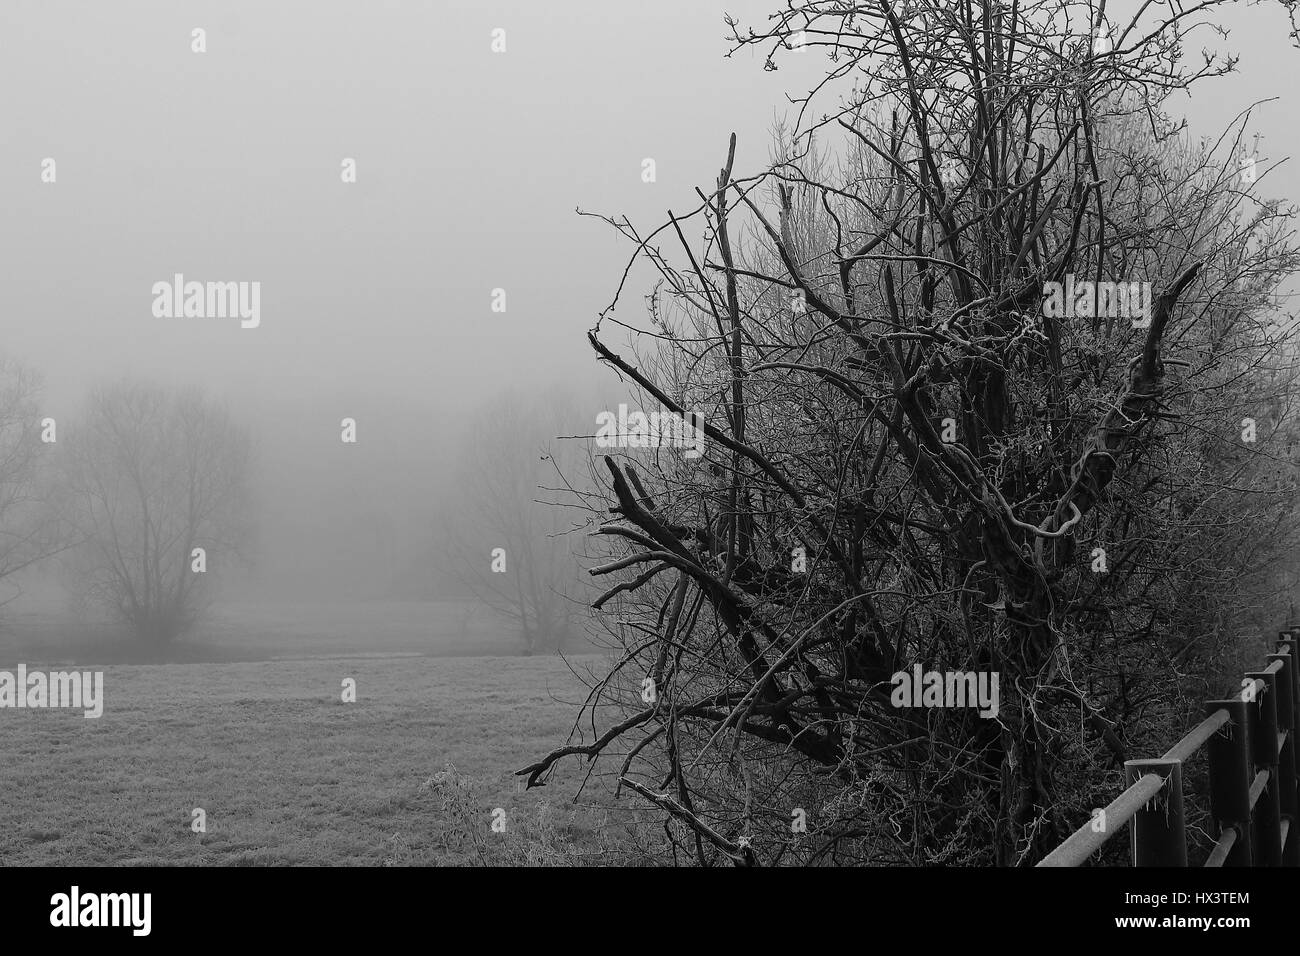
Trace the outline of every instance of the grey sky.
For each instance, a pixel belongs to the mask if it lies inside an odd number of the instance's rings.
[[[0,157],[5,347],[45,370],[55,413],[91,378],[127,371],[191,381],[242,396],[348,394],[353,387],[453,406],[508,383],[561,379],[593,369],[582,334],[615,282],[624,253],[600,224],[574,216],[574,207],[650,217],[691,202],[690,186],[716,175],[729,129],[738,127],[754,161],[766,158],[765,136],[779,84],[754,63],[724,61],[721,14],[708,3],[175,3],[79,4],[6,2],[0,11],[3,153]],[[150,285],[179,271],[194,279],[261,280],[263,324],[245,331],[234,321],[154,319]],[[39,161],[49,155],[59,164],[56,187],[39,182]],[[640,183],[640,160],[649,155],[659,163],[659,183]],[[508,53],[490,53],[490,29],[506,28]],[[190,52],[190,29],[208,30],[208,53]],[[507,289],[508,313],[489,312],[490,290]],[[340,183],[342,157],[357,159],[358,183]]]
[[[767,159],[767,130],[796,72],[765,73],[749,52],[727,61],[720,5],[701,1],[527,3],[71,3],[7,1],[0,9],[0,138],[4,345],[44,370],[56,413],[93,377],[127,371],[196,381],[235,394],[347,395],[352,388],[454,405],[507,383],[564,379],[594,369],[581,334],[610,295],[626,251],[601,224],[574,216],[576,205],[656,224],[666,209],[689,207],[692,187],[716,176],[729,130],[740,133],[739,168]],[[1292,153],[1290,84],[1300,57],[1287,43],[1280,6],[1235,7],[1233,45],[1243,52],[1240,77],[1205,86],[1188,113],[1206,129],[1256,98],[1279,96],[1262,115],[1266,154]],[[194,279],[257,279],[263,283],[262,326],[246,331],[230,320],[158,320],[149,313],[151,283],[179,271]],[[753,23],[772,7],[770,0],[728,1],[726,9]],[[39,162],[48,155],[59,163],[56,187],[39,182]],[[657,159],[659,182],[641,184],[638,165],[646,155]],[[493,287],[507,289],[508,313],[496,316],[487,308]],[[342,185],[339,164],[345,155],[357,158],[358,183]],[[190,52],[190,29],[208,29],[208,53]],[[490,29],[507,29],[508,53],[489,52]],[[1283,172],[1270,191],[1294,196],[1294,180]]]

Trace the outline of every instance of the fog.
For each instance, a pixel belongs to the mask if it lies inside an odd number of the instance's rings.
[[[566,434],[591,433],[595,414],[623,395],[617,379],[594,362],[584,334],[611,298],[632,249],[601,221],[576,215],[577,207],[649,224],[696,204],[693,188],[716,178],[730,131],[739,134],[738,172],[767,162],[772,122],[790,109],[783,98],[824,68],[820,57],[770,73],[748,52],[729,60],[721,6],[697,1],[529,3],[143,3],[103,5],[11,1],[0,7],[0,161],[2,349],[43,374],[42,415],[75,421],[89,385],[123,378],[200,387],[250,427],[256,449],[254,561],[227,581],[228,593],[250,599],[439,598],[452,587],[431,568],[440,511],[457,508],[452,477],[464,449],[466,417],[508,388],[530,393],[556,384],[572,393],[578,416]],[[1195,132],[1215,131],[1253,101],[1283,93],[1276,85],[1295,65],[1280,7],[1235,8],[1231,46],[1247,51],[1237,76],[1206,84],[1186,107]],[[260,281],[260,323],[245,329],[237,317],[156,317],[151,287],[179,273],[191,281]],[[1272,103],[1260,110],[1265,169],[1296,147],[1287,104]],[[1294,170],[1287,164],[1261,180],[1272,195],[1295,194]],[[630,323],[648,285],[634,272],[619,317]],[[727,3],[742,23],[767,16],[767,0]],[[357,442],[339,441],[343,418],[357,421]],[[656,159],[657,183],[640,181],[645,157]],[[493,28],[506,30],[506,53],[490,51]],[[195,27],[206,29],[206,53],[190,49]],[[57,181],[41,182],[44,159],[56,161]],[[355,160],[356,182],[342,182],[342,163]],[[491,309],[495,289],[506,290],[505,312]]]

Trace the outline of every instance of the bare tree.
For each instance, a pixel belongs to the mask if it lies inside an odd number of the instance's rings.
[[[735,32],[736,48],[761,48],[771,69],[787,51],[825,50],[829,72],[777,138],[777,161],[757,176],[737,177],[734,134],[720,175],[694,206],[647,234],[624,219],[607,219],[660,273],[663,290],[650,298],[649,348],[635,362],[604,341],[618,295],[589,336],[597,355],[669,412],[704,410],[709,447],[702,462],[606,460],[611,560],[591,572],[618,581],[602,597],[616,613],[625,656],[589,698],[593,724],[618,702],[622,717],[521,771],[536,786],[561,757],[616,755],[619,781],[676,818],[695,861],[1032,864],[1106,799],[1133,748],[1175,737],[1247,627],[1264,614],[1297,536],[1293,409],[1297,398],[1294,322],[1278,313],[1280,283],[1297,267],[1289,207],[1266,199],[1239,175],[1244,117],[1216,143],[1189,144],[1161,106],[1170,94],[1230,66],[1216,54],[1187,69],[1180,54],[1215,2],[1186,11],[1145,6],[1131,23],[1109,24],[1095,7],[1056,0],[954,4],[810,0],[779,11],[761,31]],[[890,695],[895,676],[916,668],[1000,675],[1001,707],[993,719],[966,708],[900,706]]]
[[[563,650],[578,635],[587,612],[581,597],[583,586],[577,559],[580,549],[576,542],[585,522],[570,511],[574,466],[581,458],[579,446],[565,445],[559,436],[574,431],[570,403],[558,394],[526,398],[516,392],[506,392],[468,418],[460,449],[452,510],[445,510],[442,521],[443,560],[453,576],[478,600],[516,625],[525,655],[545,650]]]
[[[62,452],[67,515],[81,543],[69,554],[68,567],[75,590],[103,606],[142,640],[161,645],[181,635],[196,621],[210,596],[212,576],[235,562],[250,535],[248,483],[251,443],[247,430],[195,389],[174,390],[150,385],[123,383],[93,390],[82,419],[69,428]]]
[[[45,428],[39,406],[40,380],[35,372],[12,358],[0,356],[0,582],[55,553],[62,548],[62,538],[51,493],[47,460],[42,452],[52,447],[55,442],[43,443],[41,439]],[[50,423],[56,430],[48,436],[57,440],[57,425]]]

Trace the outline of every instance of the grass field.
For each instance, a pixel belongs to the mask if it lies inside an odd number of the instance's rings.
[[[625,812],[570,804],[584,766],[570,760],[552,785],[524,794],[515,771],[564,741],[585,689],[558,657],[356,656],[250,662],[103,666],[105,706],[99,720],[66,710],[0,710],[0,865],[59,864],[283,865],[302,864],[433,864],[556,861],[557,846],[573,861],[601,860],[601,839],[610,837]],[[342,703],[342,680],[356,679],[357,703]],[[491,812],[506,809],[506,833],[491,832]],[[191,832],[192,810],[205,810],[207,833]],[[460,773],[450,783],[429,782],[449,763]],[[603,665],[600,656],[570,659],[577,670]],[[16,663],[11,646],[0,658],[0,669]],[[286,642],[308,654],[312,641]]]

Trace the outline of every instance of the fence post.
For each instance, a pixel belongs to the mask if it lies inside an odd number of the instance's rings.
[[[1297,726],[1300,721],[1300,702],[1297,698],[1296,679],[1299,675],[1293,637],[1287,641],[1279,642],[1279,649],[1286,652],[1269,655],[1269,661],[1281,661],[1281,668],[1277,673],[1279,729],[1287,733],[1286,741],[1278,755],[1279,804],[1281,817],[1288,822],[1287,836],[1282,848],[1282,866],[1300,866],[1300,795],[1297,784]]]
[[[1293,661],[1300,663],[1300,637],[1296,633],[1300,628],[1293,628],[1289,631],[1281,632],[1275,648],[1279,652],[1289,650]],[[1291,672],[1291,678],[1293,694],[1293,699],[1300,708],[1300,667],[1292,667]]]
[[[1254,818],[1257,843],[1255,848],[1256,866],[1281,866],[1282,854],[1280,839],[1281,826],[1278,773],[1277,718],[1278,714],[1276,674],[1265,671],[1246,672],[1245,678],[1261,681],[1265,687],[1258,691],[1254,702],[1249,704],[1254,763],[1257,771],[1268,773],[1267,782],[1254,807]]]
[[[1164,787],[1133,818],[1130,824],[1132,858],[1134,867],[1159,866],[1187,867],[1187,852],[1184,822],[1181,761],[1162,758],[1131,760],[1125,762],[1126,785],[1130,786],[1149,773],[1155,773],[1165,779]]]
[[[1293,764],[1296,771],[1296,814],[1300,818],[1300,626],[1292,626],[1279,642],[1277,650],[1288,650],[1291,658],[1290,672],[1292,677],[1293,699],[1293,717],[1292,734],[1296,739],[1292,743]],[[1293,836],[1297,844],[1295,851],[1297,861],[1296,865],[1300,865],[1300,831]],[[1291,827],[1296,828],[1298,823],[1293,823]]]
[[[1253,865],[1253,836],[1249,798],[1252,765],[1247,704],[1240,699],[1207,701],[1205,715],[1210,716],[1222,709],[1228,710],[1231,721],[1214,734],[1207,743],[1212,815],[1219,830],[1214,834],[1217,839],[1227,827],[1237,830],[1237,837],[1224,863],[1225,867],[1249,867]]]

